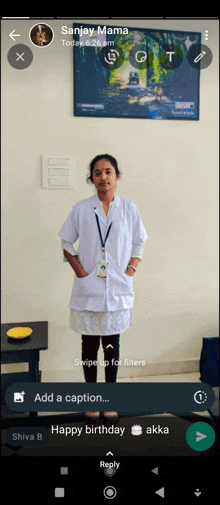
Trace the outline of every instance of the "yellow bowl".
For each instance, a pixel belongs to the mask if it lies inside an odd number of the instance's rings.
[[[31,335],[33,331],[31,328],[27,327],[15,327],[7,331],[7,335],[11,338],[18,339],[26,338],[30,335]]]

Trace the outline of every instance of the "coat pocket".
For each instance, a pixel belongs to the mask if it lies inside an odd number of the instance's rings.
[[[106,287],[106,280],[104,279],[98,278],[96,274],[96,271],[92,271],[90,274],[85,277],[82,278],[76,277],[75,278],[73,289],[73,295],[78,297],[83,296],[91,296],[93,297],[103,295],[105,291]]]
[[[133,295],[133,277],[126,274],[126,273],[119,271],[121,272],[114,273],[113,284],[113,289],[114,295],[118,296],[123,295]]]

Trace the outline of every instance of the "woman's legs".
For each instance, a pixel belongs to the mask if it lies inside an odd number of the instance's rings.
[[[116,382],[118,365],[119,357],[119,341],[120,335],[118,334],[116,335],[102,336],[102,343],[104,354],[104,358],[108,363],[105,369],[105,378],[106,382]],[[100,336],[82,335],[82,361],[97,361],[97,356],[100,343]],[[97,378],[97,365],[84,364],[83,367],[85,379],[86,382],[96,382]]]
[[[105,367],[105,378],[106,382],[116,382],[119,358],[119,343],[120,335],[116,334],[118,335],[102,336],[102,343],[104,354],[105,361],[108,363]],[[82,335],[82,361],[97,361],[97,356],[100,343],[100,336]],[[97,378],[97,365],[91,365],[91,363],[85,364],[83,366],[84,374],[86,382],[96,382]],[[117,412],[104,412],[104,416],[112,418],[118,416]],[[99,416],[99,412],[87,412],[86,415],[92,418],[96,418]]]
[[[97,361],[97,356],[100,343],[100,336],[84,335],[82,335],[82,361]],[[96,382],[97,380],[97,367],[96,365],[84,364],[83,366],[85,381],[88,382]]]
[[[117,335],[102,336],[102,343],[104,354],[104,358],[107,363],[108,363],[105,367],[105,381],[108,382],[116,382],[119,358],[119,342],[120,334],[115,334]]]
[[[119,340],[120,336],[118,333],[117,335],[105,336],[102,337],[102,344],[104,352],[105,361],[108,363],[105,368],[105,378],[106,382],[116,382],[119,359]],[[111,419],[118,418],[117,412],[104,412],[104,416]]]

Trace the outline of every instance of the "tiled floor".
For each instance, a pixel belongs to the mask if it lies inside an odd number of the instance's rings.
[[[157,375],[136,377],[122,378],[118,378],[116,382],[196,382],[200,383],[199,376],[200,378],[200,372],[192,372],[190,373],[171,374],[163,375]],[[68,370],[62,371],[61,369],[56,371],[48,371],[42,372],[42,376],[41,381],[44,382],[77,382],[73,376],[73,372]],[[103,381],[98,379],[98,383]]]
[[[158,375],[139,377],[133,377],[128,381],[135,382],[197,382],[201,382],[199,381],[200,373],[198,372],[194,372],[192,373],[171,374],[165,375]],[[126,382],[129,380],[125,379],[119,379],[118,382],[122,382],[122,381]]]

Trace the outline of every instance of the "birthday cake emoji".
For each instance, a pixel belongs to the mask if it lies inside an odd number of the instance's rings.
[[[142,428],[141,426],[136,424],[137,425],[133,425],[131,429],[131,434],[137,436],[142,434]]]

